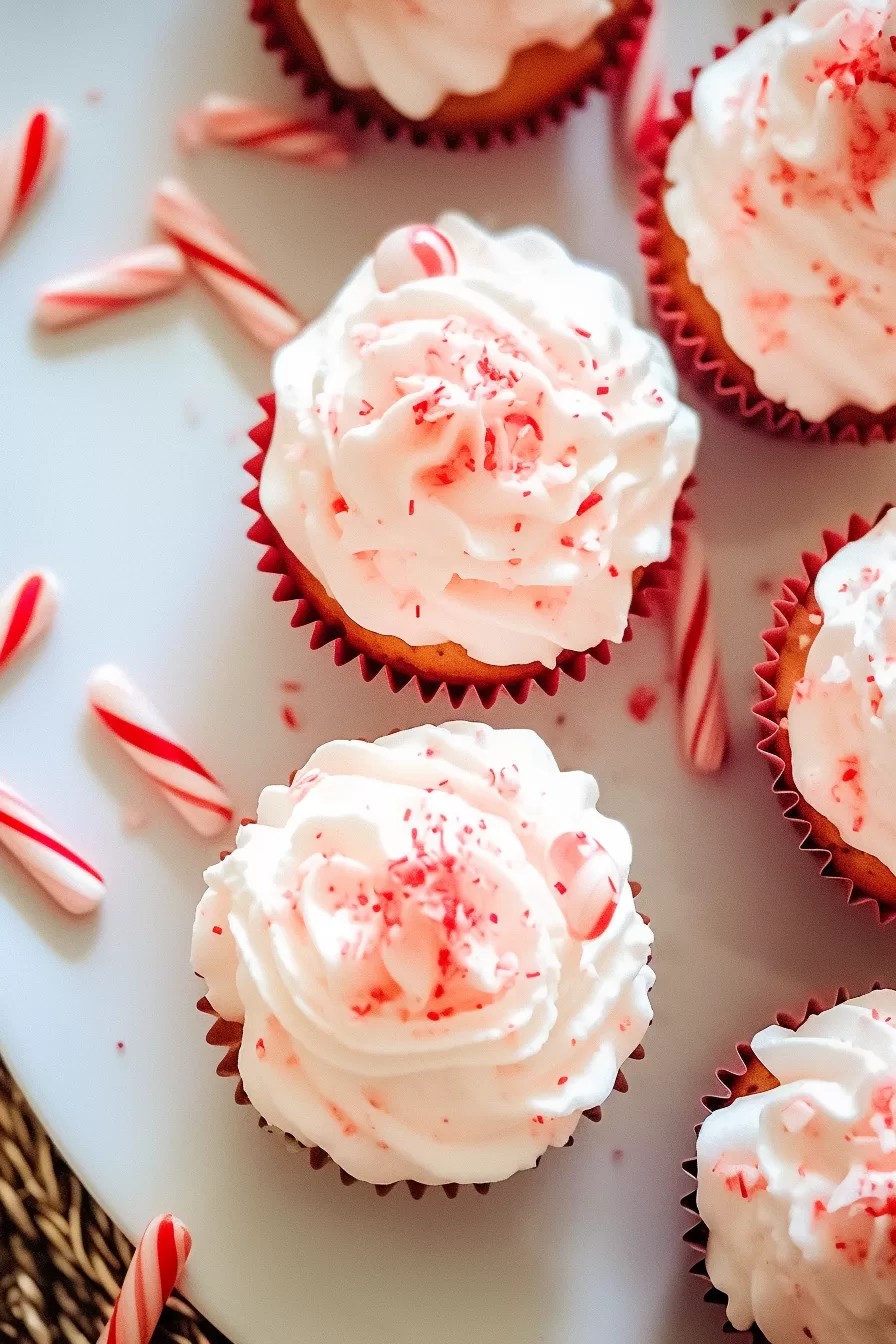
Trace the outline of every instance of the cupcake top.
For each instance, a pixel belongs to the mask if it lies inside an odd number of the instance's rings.
[[[752,369],[760,392],[817,422],[848,404],[880,413],[896,403],[896,28],[890,0],[805,0],[790,14],[775,18],[698,76],[691,118],[674,141],[668,157],[665,208],[668,221],[688,246],[688,273],[719,314],[726,343]]]
[[[432,115],[449,94],[476,95],[496,89],[503,81],[515,53],[543,41],[569,49],[579,46],[614,8],[609,0],[452,0],[338,0],[297,0],[299,13],[311,31],[333,78],[346,88],[375,88],[394,108],[408,118],[418,120]]]
[[[417,646],[455,641],[472,657],[494,665],[555,662],[562,649],[583,650],[625,634],[635,568],[669,557],[674,503],[695,458],[699,427],[695,414],[677,401],[674,369],[658,339],[633,325],[629,295],[613,277],[574,261],[550,235],[529,228],[493,237],[462,216],[449,213],[437,222],[443,256],[422,254],[430,269],[381,290],[372,258],[365,260],[327,311],[274,359],[277,420],[261,478],[261,504],[288,547],[359,625]],[[376,255],[392,259],[388,238]]]
[[[608,1097],[620,1066],[641,1041],[652,1016],[647,995],[655,977],[647,965],[652,936],[637,913],[627,880],[632,848],[624,826],[596,812],[597,785],[586,773],[560,772],[549,750],[533,732],[453,723],[397,733],[372,743],[338,740],[318,749],[290,786],[264,789],[256,823],[241,827],[234,852],[209,871],[194,927],[193,963],[219,1016],[244,1023],[239,1069],[245,1090],[266,1121],[327,1152],[351,1175],[378,1184],[409,1178],[429,1184],[496,1181],[532,1165],[549,1146],[564,1146],[582,1114]]]
[[[774,1026],[759,1033],[752,1043],[755,1053],[782,1085],[770,1091],[736,1099],[704,1121],[698,1140],[698,1207],[709,1234],[706,1263],[713,1285],[728,1296],[728,1316],[736,1330],[747,1330],[754,1321],[770,1344],[886,1344],[893,1339],[896,1274],[896,991],[881,989],[809,1018],[796,1032]]]
[[[896,509],[891,509],[864,538],[847,544],[823,566],[815,581],[815,594],[824,616],[808,654],[805,676],[795,686],[788,714],[794,783],[808,802],[835,825],[846,842],[878,858],[896,873],[896,591]]]

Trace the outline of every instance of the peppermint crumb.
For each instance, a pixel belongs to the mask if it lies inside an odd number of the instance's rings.
[[[652,687],[645,685],[639,685],[632,690],[627,701],[627,710],[631,718],[638,722],[644,723],[650,717],[658,702],[658,694]]]

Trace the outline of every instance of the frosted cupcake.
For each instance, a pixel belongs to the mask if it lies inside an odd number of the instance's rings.
[[[391,136],[403,131],[418,145],[435,139],[454,148],[468,141],[484,146],[499,136],[513,141],[520,133],[535,133],[545,121],[560,119],[573,104],[581,104],[589,87],[616,87],[650,10],[645,0],[463,0],[450,6],[443,0],[418,0],[411,6],[403,0],[253,0],[252,17],[266,28],[266,45],[282,51],[285,70],[303,74],[307,93],[326,91],[334,111],[349,105],[360,126],[376,122]]]
[[[273,370],[276,410],[273,426],[254,435],[267,454],[249,465],[261,487],[246,500],[264,516],[251,534],[272,547],[262,567],[286,573],[304,604],[350,647],[403,678],[495,692],[500,685],[550,676],[573,661],[581,676],[587,650],[604,660],[626,634],[635,591],[658,581],[654,566],[670,560],[680,492],[694,462],[698,437],[697,417],[677,400],[674,370],[659,341],[633,324],[629,296],[616,279],[574,260],[547,234],[528,228],[496,237],[454,214],[441,217],[437,229],[412,228],[391,236],[361,265],[327,311],[276,357]]]
[[[689,1239],[706,1243],[706,1273],[726,1302],[730,1325],[770,1344],[883,1344],[893,1338],[896,1275],[896,992],[883,988],[820,1012],[816,1004],[801,1027],[774,1026],[758,1033],[746,1054],[747,1072],[731,1081],[731,1095],[704,1122],[697,1141],[697,1205],[704,1228]]]
[[[657,156],[665,162],[645,187],[651,203],[642,218],[653,302],[680,364],[719,404],[769,431],[817,440],[892,437],[896,427],[896,161],[892,150],[896,108],[896,25],[890,0],[804,0],[795,9],[760,28],[698,76],[692,95],[681,101],[680,130]]]
[[[208,889],[198,908],[193,937],[193,968],[208,983],[205,1007],[219,1016],[208,1040],[231,1047],[221,1072],[240,1076],[240,1091],[268,1122],[311,1149],[314,1166],[330,1157],[351,1177],[383,1187],[407,1180],[416,1194],[429,1185],[488,1184],[535,1165],[547,1148],[567,1146],[583,1113],[595,1118],[614,1086],[625,1088],[619,1068],[639,1047],[652,1016],[647,994],[655,978],[647,964],[653,937],[636,911],[628,878],[632,847],[624,826],[596,812],[597,785],[588,774],[560,771],[548,749],[531,730],[497,731],[478,724],[454,723],[399,732],[376,742],[336,741],[318,749],[290,785],[263,791],[256,823],[241,826],[235,851],[206,873]]]
[[[764,748],[779,762],[779,790],[796,792],[797,802],[789,811],[808,825],[813,846],[831,855],[828,870],[853,883],[857,896],[870,896],[889,912],[896,908],[896,575],[896,510],[890,509],[872,529],[854,519],[853,539],[837,547],[782,615],[779,656],[766,679],[775,696],[760,707],[761,715],[775,732]]]

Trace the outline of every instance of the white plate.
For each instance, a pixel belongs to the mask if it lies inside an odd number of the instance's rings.
[[[272,580],[253,571],[258,551],[243,538],[250,517],[239,503],[254,397],[268,388],[265,363],[198,292],[69,337],[33,339],[27,326],[38,282],[143,240],[152,181],[179,163],[169,136],[175,113],[212,88],[288,101],[291,95],[235,0],[155,0],[112,6],[106,1],[1,3],[0,126],[40,99],[56,100],[72,118],[71,152],[51,196],[0,260],[0,582],[31,563],[53,566],[65,583],[65,603],[53,638],[0,684],[0,770],[104,868],[110,896],[99,920],[66,920],[15,868],[0,861],[0,1049],[75,1170],[132,1237],[160,1210],[178,1211],[195,1234],[187,1293],[237,1343],[493,1344],[666,1344],[717,1340],[720,1323],[688,1276],[681,1162],[691,1154],[700,1098],[737,1041],[807,995],[841,980],[859,990],[891,971],[890,938],[836,901],[781,819],[754,744],[752,671],[770,606],[756,579],[795,570],[800,552],[856,508],[872,512],[896,490],[890,449],[815,452],[763,441],[707,414],[700,500],[712,551],[736,737],[734,765],[720,778],[697,782],[677,764],[669,686],[649,723],[636,725],[622,708],[633,685],[663,683],[663,631],[644,627],[612,663],[550,699],[536,690],[523,708],[503,700],[488,720],[541,730],[564,763],[596,771],[607,810],[627,822],[656,935],[656,1019],[627,1096],[612,1097],[601,1126],[582,1126],[574,1147],[481,1197],[466,1191],[455,1202],[342,1187],[332,1166],[319,1173],[232,1103],[232,1085],[218,1079],[188,960],[191,918],[214,847],[201,845],[82,714],[84,676],[111,658],[128,668],[250,810],[263,783],[284,778],[322,740],[458,716],[441,697],[429,709],[313,652],[270,599]],[[625,185],[609,166],[607,109],[598,99],[561,132],[486,156],[427,153],[371,142],[345,175],[325,176],[214,152],[184,169],[274,279],[308,312],[319,310],[384,229],[453,205],[500,226],[532,221],[554,228],[576,252],[640,282]],[[679,1],[673,67],[678,76],[747,15],[715,0]],[[280,678],[299,677],[301,731],[290,732],[280,719]],[[151,825],[131,836],[119,824],[123,807],[148,807]]]

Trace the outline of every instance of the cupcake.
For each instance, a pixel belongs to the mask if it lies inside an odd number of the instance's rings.
[[[248,465],[261,484],[246,500],[263,515],[250,534],[270,547],[260,566],[289,577],[277,595],[301,597],[299,620],[319,619],[331,638],[392,673],[400,685],[413,676],[433,687],[445,682],[461,698],[470,685],[492,700],[502,684],[525,688],[533,677],[556,690],[558,666],[584,676],[586,651],[607,662],[610,643],[626,639],[634,594],[662,579],[656,568],[672,556],[674,521],[687,515],[678,500],[697,453],[698,421],[677,399],[674,369],[658,339],[634,325],[628,294],[614,278],[573,260],[551,236],[529,228],[494,237],[460,215],[448,214],[433,228],[411,227],[387,238],[358,269],[325,313],[278,353],[273,366],[274,422],[253,435],[266,454]]]
[[[251,16],[265,28],[267,47],[282,50],[285,71],[302,74],[307,93],[327,92],[332,111],[350,107],[359,126],[378,123],[390,138],[402,132],[418,145],[434,140],[454,149],[468,142],[484,147],[499,136],[512,141],[522,134],[536,134],[546,120],[560,121],[571,105],[581,105],[589,87],[614,88],[621,80],[650,12],[647,0],[503,0],[463,0],[453,7],[440,0],[334,0],[253,0]]]
[[[889,509],[874,527],[854,519],[849,540],[828,538],[830,557],[817,567],[812,560],[806,582],[792,581],[784,591],[793,595],[778,606],[780,625],[767,639],[775,661],[760,669],[769,697],[756,709],[767,730],[762,744],[779,777],[776,786],[788,806],[788,815],[800,820],[812,846],[830,856],[827,871],[849,881],[856,897],[871,897],[885,913],[896,911],[896,526],[896,509]]]
[[[747,1071],[731,1079],[729,1097],[707,1099],[713,1110],[698,1132],[696,1206],[703,1223],[687,1239],[706,1248],[705,1271],[715,1290],[707,1299],[726,1301],[729,1325],[769,1344],[883,1344],[893,1338],[896,1278],[896,990],[880,989],[824,1010],[813,1002],[804,1023],[767,1027],[743,1051]]]
[[[892,438],[896,430],[896,162],[893,152],[896,99],[896,24],[890,0],[803,0],[792,12],[771,20],[698,75],[692,94],[677,100],[682,115],[672,124],[655,157],[660,167],[643,186],[649,200],[641,219],[651,292],[660,325],[682,368],[721,405],[769,432],[822,441]]]
[[[536,733],[451,722],[397,733],[374,742],[336,741],[319,748],[289,786],[264,789],[256,822],[241,826],[234,851],[206,873],[208,888],[197,910],[193,937],[193,967],[208,985],[203,1007],[219,1016],[208,1040],[230,1047],[221,1073],[239,1075],[239,1090],[267,1122],[312,1150],[314,1166],[331,1157],[348,1177],[385,1187],[406,1180],[417,1195],[427,1186],[485,1185],[536,1165],[548,1148],[568,1145],[583,1113],[594,1118],[614,1087],[625,1090],[619,1068],[639,1047],[653,1014],[647,996],[655,978],[648,964],[652,936],[636,910],[628,875],[632,848],[626,828],[596,812],[597,785],[587,773],[561,771]]]

